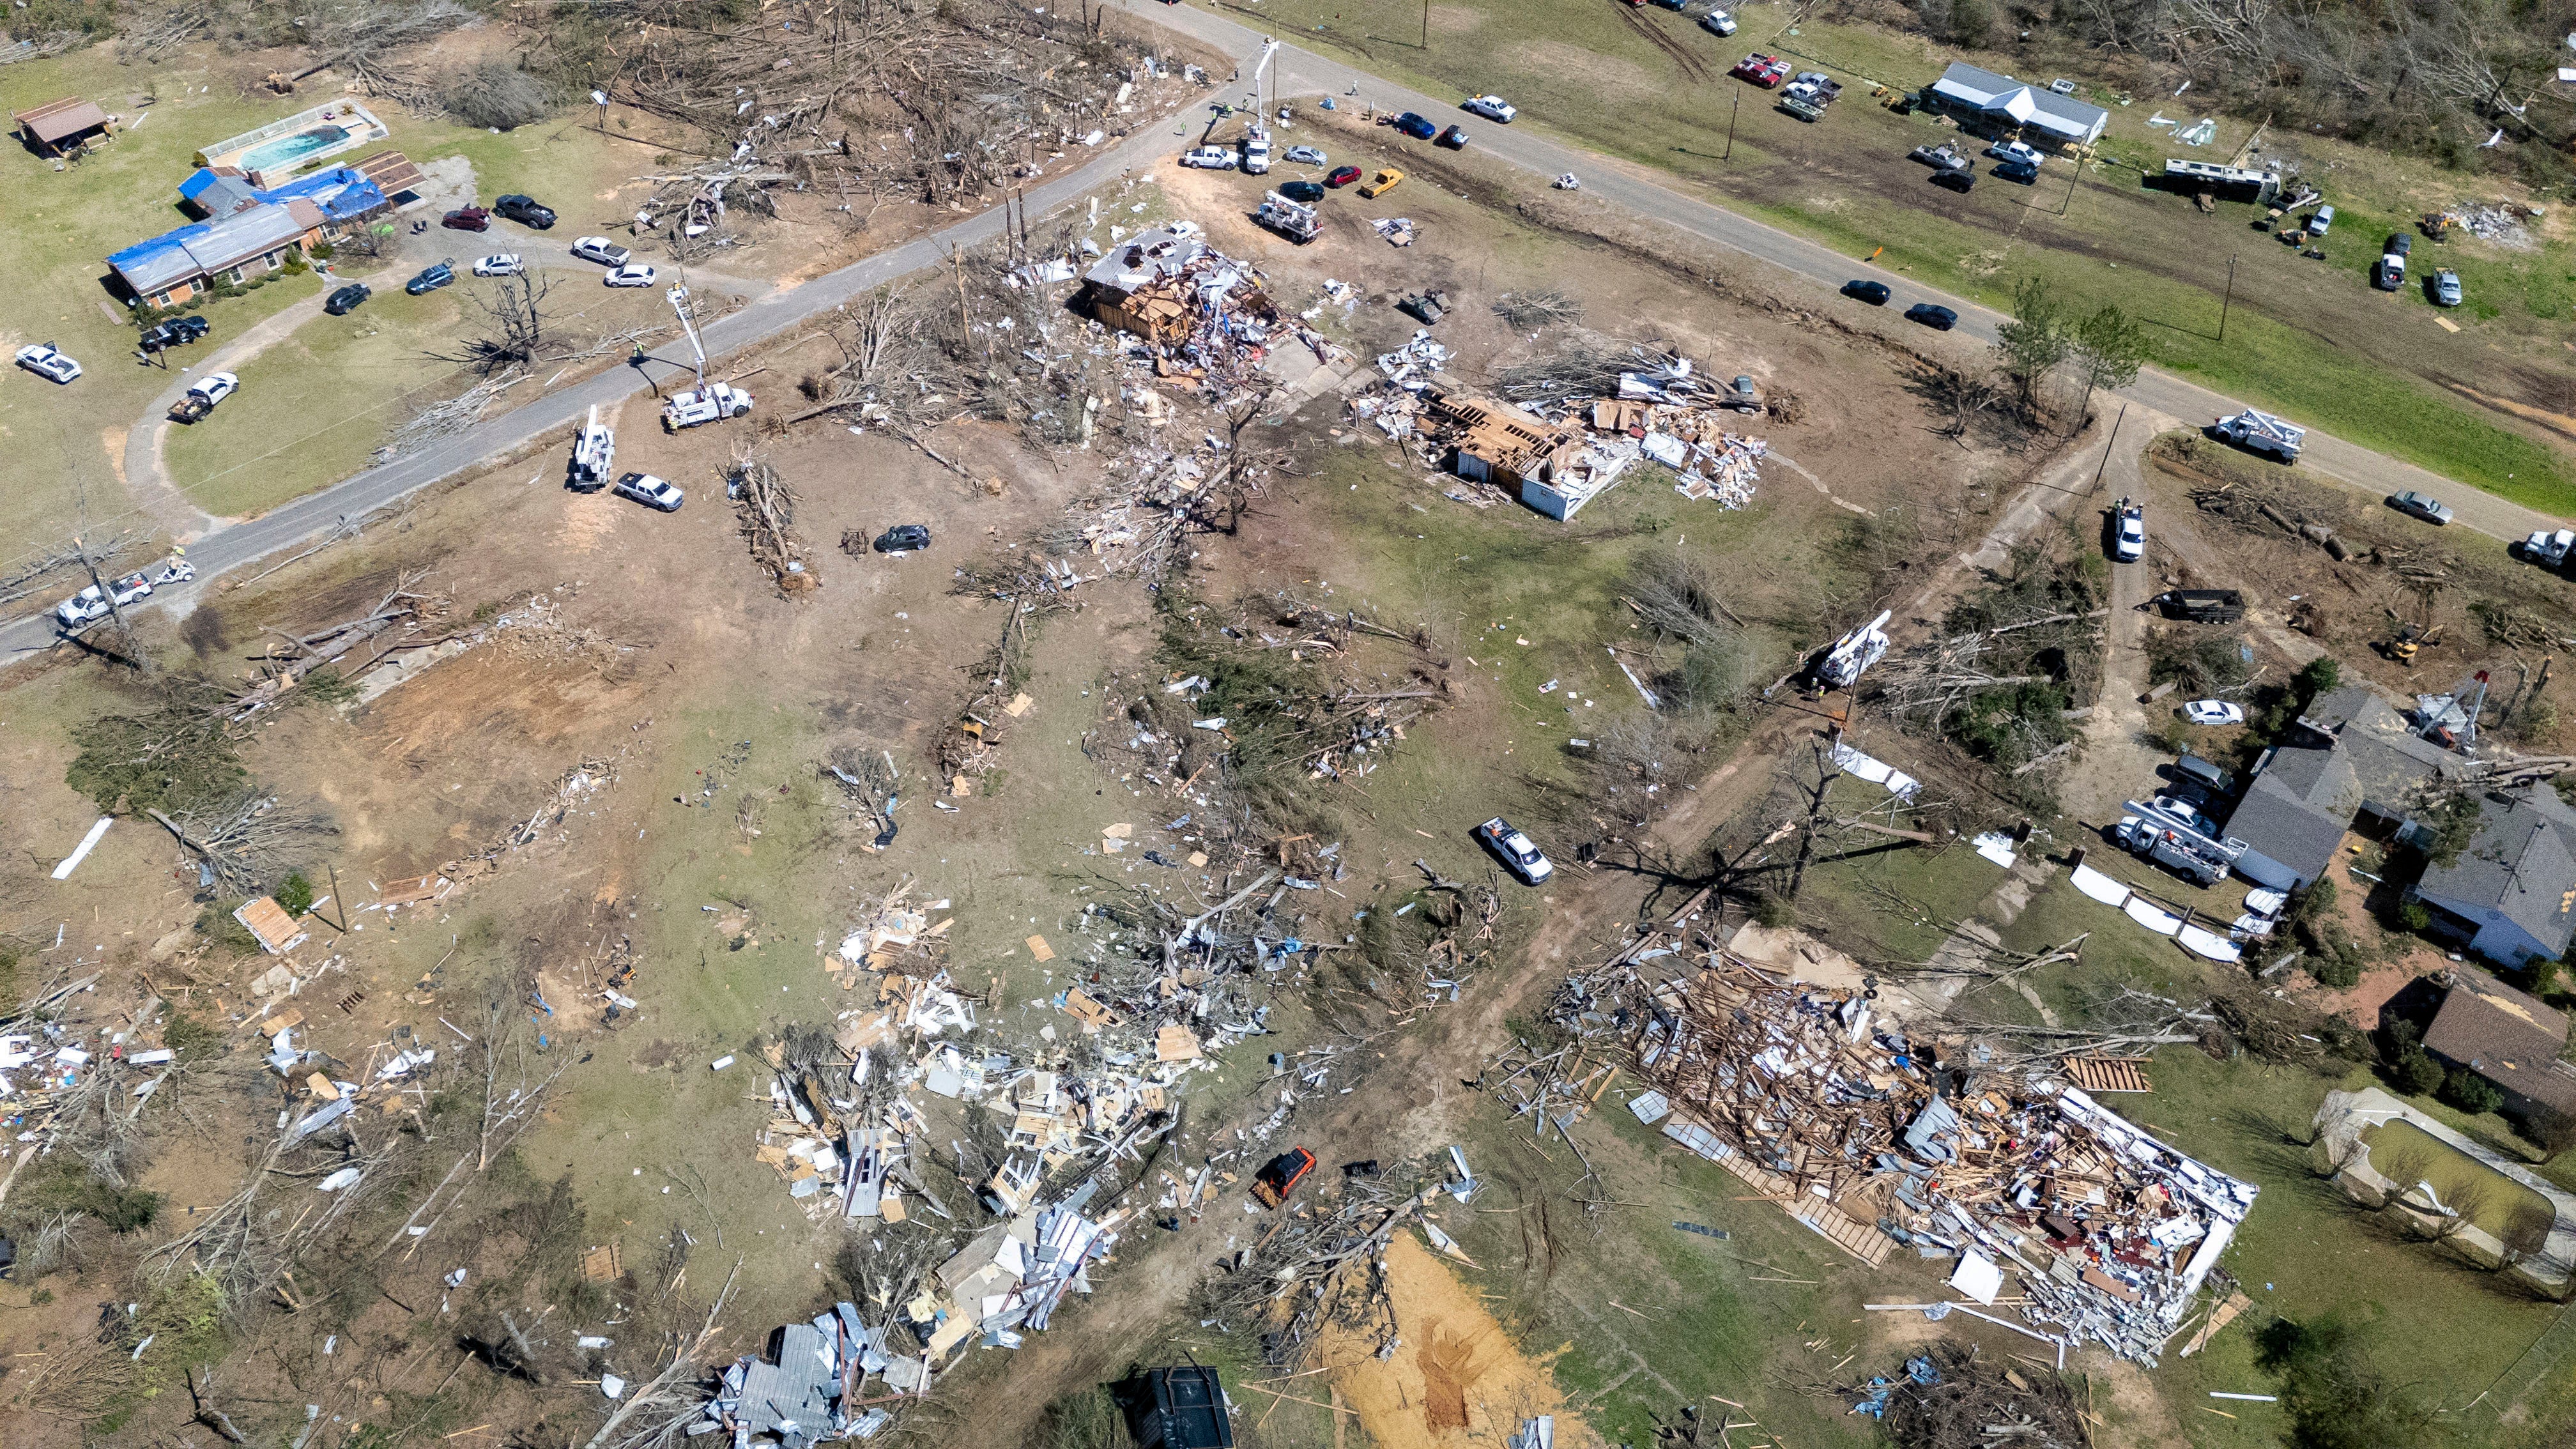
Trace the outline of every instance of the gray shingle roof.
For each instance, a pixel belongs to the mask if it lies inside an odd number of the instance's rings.
[[[2428,868],[2416,888],[2429,897],[2497,910],[2554,953],[2564,953],[2576,931],[2576,854],[2571,854],[2564,806],[2554,811],[2527,797],[2500,803],[2490,796],[2482,802],[2482,823],[2469,844],[2450,865]]]
[[[2053,122],[2049,129],[2062,132],[2070,131],[2090,135],[2108,119],[2105,109],[1962,62],[1952,62],[1934,88],[1939,92],[1977,105],[1987,111],[2000,111],[2017,96],[2025,97],[2028,110]]]
[[[2225,824],[2225,833],[2308,880],[2322,877],[2352,817],[2351,808],[2335,814],[2331,803],[2342,794],[2331,787],[2337,779],[2348,781],[2350,773],[2338,770],[2330,752],[2283,749],[2247,789],[2245,797]],[[2326,797],[2322,802],[2314,797],[2321,789]]]

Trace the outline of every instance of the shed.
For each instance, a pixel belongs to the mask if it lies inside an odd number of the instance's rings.
[[[42,155],[55,156],[76,148],[93,137],[112,133],[113,121],[96,103],[74,97],[65,97],[13,115],[28,145]]]

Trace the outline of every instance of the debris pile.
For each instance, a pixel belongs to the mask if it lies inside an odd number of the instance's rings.
[[[1962,1264],[1953,1284],[1978,1302],[1993,1304],[2007,1264],[2023,1276],[2022,1312],[2063,1344],[2089,1338],[2150,1366],[2251,1206],[2258,1189],[2181,1155],[2055,1078],[1985,1070],[1878,1017],[1868,995],[1796,982],[1723,951],[1688,946],[1667,930],[1647,932],[1603,966],[1568,978],[1551,1009],[1552,1019],[1589,1045],[1619,1045],[1650,1089],[1627,1104],[1643,1122],[1734,1173],[1828,1239],[1875,1266],[1899,1245]]]
[[[1255,269],[1208,247],[1197,225],[1183,222],[1118,241],[1086,272],[1072,305],[1104,326],[1135,338],[1127,352],[1130,362],[1149,367],[1157,382],[1193,392],[1221,408],[1264,393],[1273,385],[1263,366],[1274,347],[1301,346],[1329,366],[1341,353],[1297,317],[1284,317]]]
[[[1898,1449],[1990,1449],[2007,1444],[2017,1449],[2087,1449],[2092,1444],[2076,1394],[2062,1376],[2027,1358],[2019,1368],[1945,1342],[1906,1360],[1901,1373],[1831,1387],[1825,1392],[1848,1405],[1850,1413],[1880,1420],[1887,1441]]]

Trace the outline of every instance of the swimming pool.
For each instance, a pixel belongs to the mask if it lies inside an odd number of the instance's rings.
[[[264,171],[282,167],[305,157],[337,147],[349,139],[352,133],[348,128],[336,125],[323,125],[262,144],[243,154],[235,164],[245,171]]]

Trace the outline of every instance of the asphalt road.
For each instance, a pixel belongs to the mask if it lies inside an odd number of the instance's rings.
[[[432,449],[359,474],[249,521],[209,534],[189,548],[203,589],[225,571],[329,533],[417,490],[474,469],[536,438],[578,422],[593,404],[607,409],[684,369],[649,361],[644,368],[614,368],[487,421]],[[1959,313],[1959,327],[1934,345],[1990,344],[2001,315],[1849,258],[1817,244],[1667,188],[1638,168],[1549,139],[1529,125],[1498,126],[1463,116],[1478,149],[1545,179],[1573,171],[1587,193],[1782,269],[1820,287],[1819,305],[1860,307],[1833,294],[1846,279],[1873,278],[1891,287],[1893,309],[1928,299]],[[789,332],[869,290],[940,263],[947,247],[978,245],[1001,231],[998,208],[792,289],[776,291],[704,329],[708,351],[716,357]],[[2509,540],[2559,521],[2311,429],[2302,463],[2315,474],[2378,496],[2410,487],[2435,494],[2454,506],[2458,525]],[[1445,118],[1457,101],[1435,100],[1329,58],[1280,44],[1271,59],[1280,96],[1331,95]],[[1039,215],[1068,204],[1130,170],[1149,166],[1184,144],[1157,122],[1028,193]],[[1112,0],[1139,18],[1170,28],[1245,61],[1242,81],[1216,88],[1219,96],[1248,92],[1267,37],[1222,15],[1150,0]],[[2167,415],[2195,421],[2240,411],[2245,404],[2150,368],[2119,394]],[[49,615],[0,624],[0,664],[47,647],[55,640]]]
[[[1949,344],[1991,345],[2003,315],[1873,267],[1811,241],[1669,189],[1640,167],[1555,141],[1534,129],[1528,114],[1506,127],[1458,111],[1459,97],[1428,97],[1329,58],[1282,44],[1274,63],[1280,67],[1279,96],[1324,94],[1466,125],[1474,148],[1550,180],[1571,171],[1588,194],[1765,262],[1820,286],[1816,305],[1865,311],[1865,305],[1835,295],[1846,280],[1869,279],[1887,283],[1893,294],[1886,309],[1899,314],[1916,301],[1935,302],[1959,313]],[[2561,521],[2310,428],[2301,464],[2307,471],[2379,497],[2410,488],[2435,495],[2454,507],[2457,525],[2511,541]],[[2244,410],[2247,404],[2152,367],[2117,395],[2189,423],[2200,424]],[[1267,37],[1231,19],[1191,7],[1141,0],[1109,0],[1123,9],[1182,32],[1229,55],[1255,57]]]

